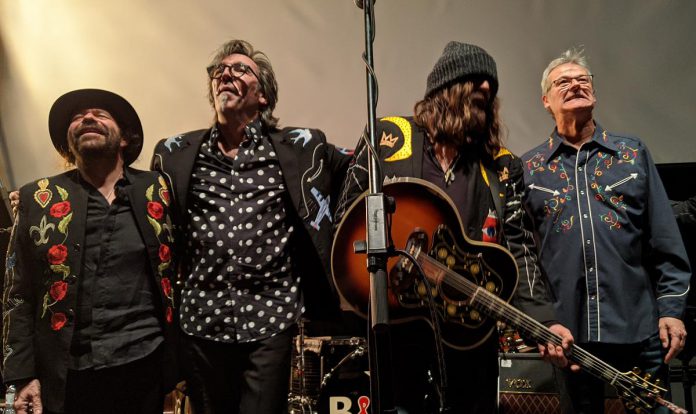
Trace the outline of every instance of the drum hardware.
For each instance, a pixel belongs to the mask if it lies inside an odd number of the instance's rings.
[[[366,355],[367,350],[365,346],[358,346],[355,350],[341,359],[328,373],[323,376],[321,384],[321,388],[324,388],[327,384],[327,383],[332,377],[335,371],[342,367],[346,362],[350,361],[362,356]]]
[[[360,337],[342,338],[328,336],[320,337],[308,337],[304,335],[304,327],[300,327],[298,334],[295,338],[291,366],[290,389],[288,395],[288,408],[289,414],[316,414],[330,411],[329,405],[337,398],[341,400],[341,404],[350,404],[354,407],[369,406],[369,397],[364,397],[362,401],[357,400],[363,396],[369,396],[369,376],[365,372],[367,368],[367,347],[365,339]]]

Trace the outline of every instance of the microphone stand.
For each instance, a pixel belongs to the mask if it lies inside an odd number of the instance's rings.
[[[372,413],[397,413],[394,405],[391,354],[391,343],[389,323],[387,289],[388,289],[386,268],[389,248],[388,243],[392,239],[387,237],[386,213],[392,209],[382,191],[383,179],[375,151],[368,151],[369,155],[368,171],[369,175],[369,193],[366,198],[367,264],[370,280],[369,319],[368,342]],[[368,123],[367,132],[372,149],[380,148],[376,135],[376,81],[374,73],[373,51],[372,47],[374,39],[374,0],[361,1],[364,12],[365,38],[365,54],[367,89]]]

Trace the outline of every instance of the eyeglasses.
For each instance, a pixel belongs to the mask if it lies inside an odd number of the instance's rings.
[[[239,78],[243,76],[248,73],[252,74],[258,79],[257,75],[250,66],[240,62],[236,62],[231,65],[223,64],[212,65],[207,68],[208,75],[212,79],[221,79],[226,69],[228,69],[231,76],[235,78]]]
[[[587,86],[592,83],[593,75],[591,74],[586,75],[582,75],[575,77],[561,77],[553,81],[552,80],[552,85],[556,87],[562,91],[569,89],[574,80],[581,86]]]

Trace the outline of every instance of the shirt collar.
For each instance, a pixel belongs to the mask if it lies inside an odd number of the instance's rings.
[[[250,141],[257,141],[264,135],[265,131],[262,123],[260,117],[257,117],[246,125],[244,130],[245,132],[246,139]],[[212,127],[209,139],[209,144],[212,148],[216,147],[220,134],[219,128],[217,123]]]
[[[599,123],[595,122],[595,127],[596,127],[591,140],[585,145],[597,145],[604,148],[609,152],[616,153],[620,152],[614,140],[608,133]],[[564,143],[564,138],[558,134],[557,128],[555,128],[548,140],[546,147],[546,163],[548,163],[554,158],[561,148],[569,146]]]
[[[114,185],[114,191],[116,195],[116,199],[121,199],[125,193],[124,194],[124,190],[130,186],[134,181],[135,178],[133,172],[128,168],[124,166],[123,172],[121,176]],[[77,177],[77,181],[82,188],[90,194],[98,194],[98,190],[91,184],[83,178],[79,170],[75,169]]]

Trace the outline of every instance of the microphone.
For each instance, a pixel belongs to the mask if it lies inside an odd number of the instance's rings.
[[[355,5],[359,8],[362,9],[364,8],[364,0],[354,0]],[[375,0],[370,0],[373,2],[373,6],[376,1],[377,0]]]

